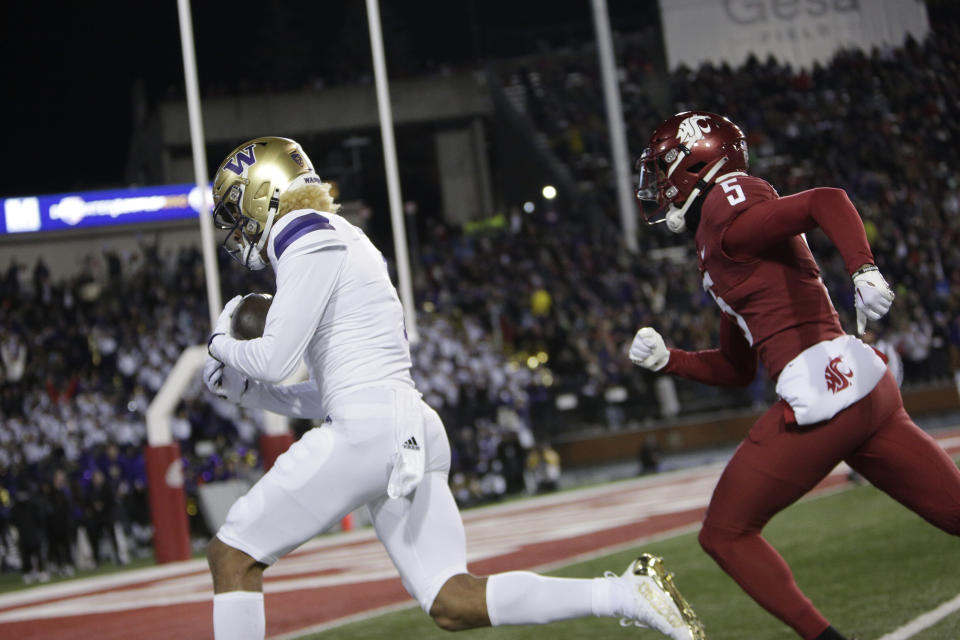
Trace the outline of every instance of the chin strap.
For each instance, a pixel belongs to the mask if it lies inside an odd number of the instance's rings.
[[[730,160],[725,156],[718,160],[716,164],[710,169],[704,177],[697,181],[696,185],[680,208],[673,205],[672,204],[665,217],[665,221],[669,230],[675,233],[682,233],[686,228],[685,215],[690,207],[703,190],[707,188],[713,179],[724,165]]]
[[[274,223],[279,206],[279,202],[280,188],[275,188],[274,193],[268,205],[267,218],[265,222],[264,228],[255,244],[249,247],[244,263],[250,270],[260,270],[265,268],[266,264],[262,257],[262,252],[269,238],[270,232]]]

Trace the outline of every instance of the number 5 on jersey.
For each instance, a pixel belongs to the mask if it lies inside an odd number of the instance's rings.
[[[727,199],[730,205],[734,206],[745,201],[746,199],[742,188],[736,181],[735,177],[719,183],[727,194]]]

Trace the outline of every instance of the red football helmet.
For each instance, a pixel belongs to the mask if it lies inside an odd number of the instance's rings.
[[[644,211],[643,215],[649,224],[667,221],[672,231],[679,232],[683,227],[683,216],[694,201],[714,180],[723,168],[724,174],[736,171],[746,171],[748,167],[748,151],[744,134],[738,126],[725,117],[707,111],[688,111],[674,115],[659,126],[650,137],[647,147],[638,161],[639,181],[636,197],[643,202],[655,203],[652,211]]]

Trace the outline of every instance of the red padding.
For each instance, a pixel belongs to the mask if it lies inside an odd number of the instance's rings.
[[[174,443],[169,445],[145,447],[145,456],[151,517],[154,529],[154,546],[157,563],[164,563],[187,560],[191,558],[191,552],[185,495],[183,487],[183,472],[179,445]]]
[[[290,447],[294,440],[293,434],[290,432],[270,435],[266,434],[261,435],[259,440],[261,457],[264,471],[268,471],[273,465],[277,458]]]

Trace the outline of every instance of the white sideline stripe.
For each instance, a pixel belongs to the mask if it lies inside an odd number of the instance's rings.
[[[960,609],[960,594],[959,594],[951,600],[944,603],[932,610],[919,616],[905,625],[900,627],[887,635],[882,636],[879,640],[905,640],[914,636],[915,634],[936,624],[944,618]]]

